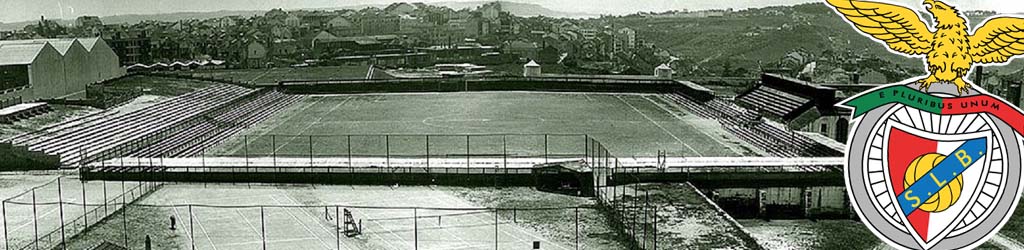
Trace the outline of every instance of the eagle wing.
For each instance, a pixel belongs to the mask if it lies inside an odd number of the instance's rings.
[[[849,0],[827,0],[828,4],[832,6],[860,31],[878,40],[885,42],[892,50],[911,55],[921,55],[926,54],[932,50],[933,33],[914,10],[896,5],[869,1]]]
[[[1012,57],[1024,54],[1024,19],[1011,17],[992,18],[977,28],[974,33],[968,38],[971,48],[970,52],[973,57],[975,62],[982,63],[1003,63],[1008,61]]]

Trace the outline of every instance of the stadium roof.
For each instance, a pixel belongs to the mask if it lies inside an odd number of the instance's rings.
[[[22,65],[31,64],[39,54],[45,47],[47,43],[30,43],[26,44],[0,44],[0,65]]]

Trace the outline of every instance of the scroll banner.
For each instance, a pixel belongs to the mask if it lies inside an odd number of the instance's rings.
[[[892,103],[898,103],[934,114],[945,115],[951,115],[981,113],[986,113],[994,116],[1009,124],[1018,134],[1024,134],[1024,113],[1020,113],[1017,109],[1003,101],[988,95],[979,95],[964,97],[943,98],[931,95],[903,85],[897,85],[877,89],[846,101],[840,105],[854,108],[853,118],[858,117],[878,107]]]

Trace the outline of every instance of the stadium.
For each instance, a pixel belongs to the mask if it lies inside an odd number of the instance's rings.
[[[540,73],[539,65],[531,61],[520,76],[408,77],[369,65],[258,70],[206,69],[131,73],[100,84],[105,93],[123,91],[130,97],[107,108],[84,110],[59,110],[34,117],[52,121],[7,139],[3,149],[18,168],[59,175],[40,174],[11,185],[22,187],[2,203],[5,249],[51,248],[92,249],[144,248],[211,249],[669,249],[873,248],[881,244],[856,220],[843,187],[841,134],[848,114],[834,109],[837,89],[764,73],[756,86],[735,97],[724,97],[696,83],[671,79],[662,67],[657,74],[589,76]],[[806,128],[832,135],[803,132]]]

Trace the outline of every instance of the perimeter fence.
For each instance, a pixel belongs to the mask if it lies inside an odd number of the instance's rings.
[[[132,151],[122,151],[118,154],[104,157],[102,161],[94,162],[91,166],[132,166],[189,167],[226,165],[253,167],[425,167],[474,167],[487,168],[528,167],[534,164],[584,159],[593,141],[588,135],[580,134],[391,134],[380,135],[352,134],[348,135],[245,135],[232,138],[214,150],[194,149],[202,146],[204,138],[199,138],[194,142],[182,142],[174,149],[148,147]]]
[[[237,246],[248,248],[273,249],[303,247],[337,249],[384,248],[398,249],[471,248],[521,249],[540,244],[556,249],[587,249],[588,244],[598,244],[592,235],[621,235],[632,248],[658,249],[659,207],[650,203],[650,197],[639,187],[641,180],[624,168],[602,143],[586,135],[511,135],[411,136],[396,135],[364,136],[332,136],[330,141],[319,137],[287,137],[277,136],[242,138],[242,155],[248,162],[260,158],[285,159],[320,159],[330,156],[344,158],[384,157],[376,169],[403,169],[416,172],[423,168],[402,167],[396,162],[423,160],[409,164],[465,164],[469,165],[501,163],[495,159],[531,159],[538,161],[584,160],[586,177],[579,187],[597,197],[595,205],[567,207],[460,207],[448,208],[405,206],[364,206],[349,204],[323,204],[305,205],[301,202],[280,203],[274,198],[259,198],[241,205],[216,205],[167,202],[131,203],[162,184],[148,182],[92,181],[68,184],[74,178],[64,177],[3,202],[7,249],[51,249],[66,245],[74,249],[95,247],[89,239],[103,239],[134,248],[143,248],[146,236],[159,243],[204,249]],[[610,223],[613,232],[602,231],[590,223]],[[532,230],[545,227],[557,233],[538,234]],[[350,236],[372,238],[369,243],[350,240]],[[176,230],[169,230],[169,218],[176,218]],[[353,244],[394,244],[385,247]],[[509,169],[492,168],[494,173]],[[349,169],[341,166],[326,169]]]
[[[621,235],[622,230],[637,230],[635,234],[625,235],[634,240],[645,235],[643,228],[654,229],[651,225],[656,211],[638,202],[618,202],[615,211],[650,211],[650,217],[643,217],[638,213],[615,217],[624,220],[608,224],[607,209],[599,205],[584,205],[560,207],[477,207],[377,206],[342,204],[307,204],[303,201],[271,194],[246,197],[232,197],[228,194],[217,202],[244,204],[230,205],[175,203],[171,191],[150,194],[164,183],[95,181],[81,182],[72,177],[62,177],[3,202],[4,249],[90,249],[104,243],[125,246],[129,249],[164,248],[205,249],[230,248],[261,249],[490,249],[531,249],[537,245],[542,249],[589,249],[609,246],[607,235]],[[633,246],[627,239],[610,246]],[[410,199],[443,199],[436,197],[415,197]],[[146,194],[157,195],[149,199],[142,199]],[[642,249],[657,249],[654,244]],[[645,225],[642,218],[650,220]]]
[[[126,204],[130,204],[158,188],[162,184],[150,182],[96,181],[82,181],[76,177],[67,177],[61,176],[0,202],[3,223],[4,249],[61,249],[73,237],[81,233],[102,220],[118,213]]]

